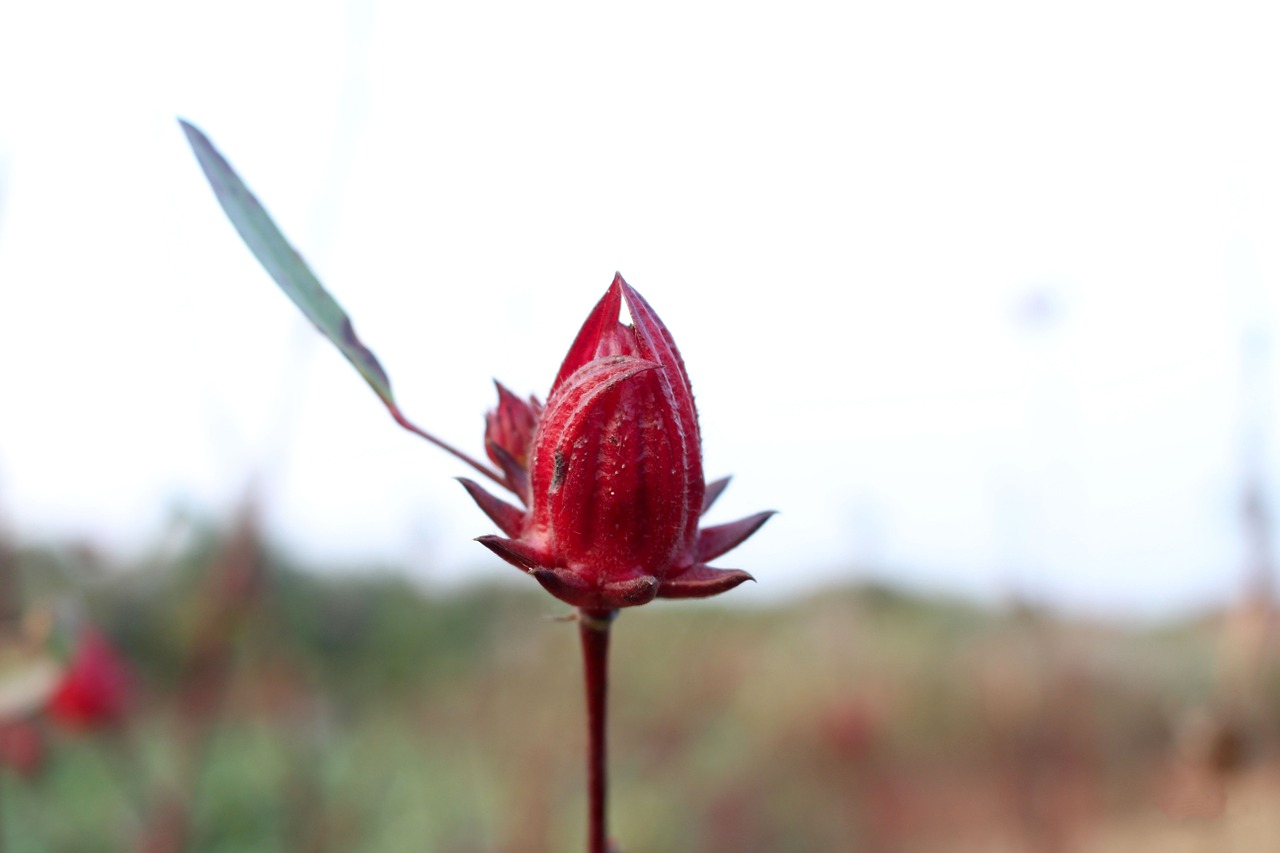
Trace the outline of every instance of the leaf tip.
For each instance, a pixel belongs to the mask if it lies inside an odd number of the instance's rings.
[[[207,141],[207,137],[193,124],[180,116],[176,119],[189,141],[193,142],[197,140]]]

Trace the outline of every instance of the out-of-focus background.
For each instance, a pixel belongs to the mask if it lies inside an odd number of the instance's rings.
[[[134,3],[17,4],[0,11],[0,526],[3,545],[0,714],[29,723],[35,686],[68,674],[91,624],[132,674],[114,679],[110,734],[65,735],[48,719],[0,743],[41,743],[39,772],[0,779],[0,837],[16,849],[88,849],[59,819],[69,801],[110,824],[108,849],[322,849],[391,850],[427,837],[441,850],[570,850],[580,807],[573,632],[538,619],[558,608],[471,540],[492,527],[452,481],[462,466],[394,425],[367,387],[273,286],[223,218],[174,120],[181,115],[208,132],[352,316],[413,420],[476,453],[494,379],[542,396],[584,315],[619,269],[656,307],[681,346],[699,399],[708,476],[736,475],[711,521],[781,509],[758,535],[722,561],[759,579],[711,606],[651,606],[618,623],[617,835],[632,850],[1052,849],[1249,837],[1276,783],[1271,523],[1276,499],[1276,298],[1280,277],[1279,24],[1262,5],[1081,4],[1037,11],[1018,4],[552,5],[367,2],[176,4]]]

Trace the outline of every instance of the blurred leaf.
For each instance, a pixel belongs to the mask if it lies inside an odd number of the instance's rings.
[[[253,254],[287,295],[356,368],[387,406],[396,411],[388,377],[375,356],[356,336],[349,317],[323,286],[300,255],[289,243],[260,203],[226,160],[199,129],[180,118],[181,126],[221,206]]]

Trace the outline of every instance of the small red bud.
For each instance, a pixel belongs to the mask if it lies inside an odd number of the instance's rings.
[[[502,470],[508,487],[525,503],[528,499],[528,464],[537,423],[542,411],[542,404],[533,396],[526,402],[495,381],[499,396],[499,406],[486,414],[485,444],[487,456]]]

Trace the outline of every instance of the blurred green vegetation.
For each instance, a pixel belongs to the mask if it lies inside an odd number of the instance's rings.
[[[1145,626],[1066,618],[1024,604],[995,608],[864,583],[765,608],[734,608],[731,595],[712,603],[660,602],[623,613],[614,628],[610,719],[612,831],[626,851],[769,851],[1105,849],[1106,828],[1127,816],[1158,814],[1173,768],[1189,766],[1212,791],[1273,763],[1279,682],[1265,647],[1231,647],[1232,612]],[[43,770],[29,779],[0,769],[0,828],[6,853],[164,849],[155,829],[175,807],[184,816],[183,849],[198,851],[571,851],[580,849],[584,821],[583,716],[577,638],[566,609],[526,580],[435,595],[388,567],[312,570],[251,539],[252,582],[221,583],[234,535],[210,529],[197,532],[177,553],[156,552],[129,566],[106,566],[85,549],[32,547],[14,553],[26,612],[82,608],[118,646],[138,676],[139,699],[124,728],[68,734],[42,720],[47,749]],[[1208,721],[1209,747],[1197,747],[1180,733],[1193,716]]]

